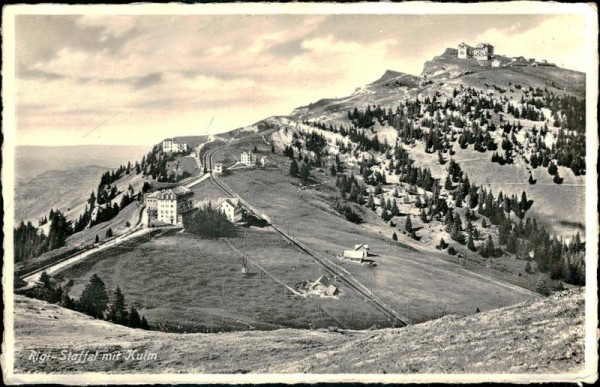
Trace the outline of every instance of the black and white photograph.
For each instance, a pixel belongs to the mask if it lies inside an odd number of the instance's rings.
[[[597,317],[598,195],[597,190],[598,14],[595,4],[524,2],[453,4],[417,3],[302,3],[78,5],[45,4],[4,6],[2,20],[2,113],[3,277],[4,323],[2,365],[4,383],[117,384],[130,383],[471,382],[595,382],[598,368]]]

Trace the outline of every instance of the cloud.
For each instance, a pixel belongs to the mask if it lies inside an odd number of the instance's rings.
[[[43,79],[51,81],[61,79],[66,77],[57,73],[29,67],[18,61],[16,68],[16,72],[18,77],[28,79]]]
[[[127,43],[141,32],[135,27],[129,28],[125,31],[111,31],[108,24],[92,24],[81,23],[82,16],[60,15],[19,15],[16,17],[15,32],[17,45],[16,50],[17,57],[29,66],[34,67],[41,62],[47,61],[55,57],[57,53],[66,48],[91,52],[103,51],[116,56]]]
[[[287,114],[297,107],[324,98],[346,96],[357,87],[376,80],[387,68],[419,75],[425,61],[462,41],[475,43],[480,40],[490,41],[500,51],[526,53],[571,61],[584,55],[581,31],[576,18],[532,15],[334,15],[196,15],[189,16],[147,15],[140,16],[24,16],[17,19],[17,129],[17,141],[24,143],[55,142],[154,143],[165,137],[203,131],[212,117],[216,117],[210,129],[213,133],[240,127],[272,115]],[[95,128],[92,135],[81,136]]]
[[[268,53],[272,55],[285,57],[286,58],[295,57],[293,56],[301,55],[307,51],[303,46],[303,39],[299,38],[298,39],[294,39],[273,45],[268,49]]]
[[[133,85],[134,89],[141,89],[149,87],[160,83],[162,79],[163,76],[161,72],[153,72],[151,73],[146,75],[138,78],[134,80]]]
[[[534,57],[538,59],[546,59],[550,62],[554,62],[560,66],[582,71],[589,66],[584,59],[588,56],[585,48],[581,43],[585,33],[585,21],[583,16],[571,15],[557,15],[543,20],[533,28],[528,25],[526,29],[521,25],[515,25],[505,28],[498,28],[492,27],[477,35],[475,41],[488,41],[494,45],[496,53],[512,56],[522,55],[528,57]]]

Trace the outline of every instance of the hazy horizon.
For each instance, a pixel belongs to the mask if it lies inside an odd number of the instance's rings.
[[[119,165],[125,164],[129,161],[133,162],[141,160],[142,156],[152,150],[146,145],[100,145],[88,144],[84,145],[16,145],[15,150],[14,170],[16,183],[39,176],[48,171],[61,171],[94,166],[109,169],[118,168]],[[29,152],[27,148],[35,148],[35,152]],[[66,152],[64,148],[69,148]]]

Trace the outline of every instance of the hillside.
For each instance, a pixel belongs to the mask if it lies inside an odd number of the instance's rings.
[[[56,147],[34,146],[18,146],[15,150],[15,222],[30,221],[36,227],[40,218],[47,215],[51,207],[67,213],[70,219],[75,220],[84,209],[83,202],[89,196],[90,192],[96,190],[102,173],[121,164],[141,158],[144,153],[148,151],[148,146],[111,146],[100,145],[96,146],[62,146]]]
[[[375,132],[381,141],[380,127],[400,133],[406,132],[409,124],[405,114],[394,114],[401,104],[413,121],[409,128],[432,134],[432,125],[445,145],[441,147],[445,163],[439,163],[435,150],[426,150],[420,133],[412,134],[402,144],[417,165],[431,168],[433,177],[443,181],[447,174],[447,161],[452,159],[458,162],[471,181],[491,188],[495,194],[521,194],[524,190],[533,203],[531,213],[552,232],[569,239],[578,231],[583,233],[584,203],[584,173],[576,173],[559,163],[559,174],[563,179],[560,185],[552,183],[552,176],[530,164],[530,156],[540,150],[531,143],[538,140],[540,128],[547,127],[549,133],[542,138],[548,148],[558,145],[557,138],[573,131],[585,131],[583,125],[570,128],[557,124],[556,111],[543,106],[549,95],[559,98],[582,98],[585,94],[585,74],[557,67],[507,67],[493,68],[485,61],[457,59],[455,49],[449,49],[426,63],[420,78],[412,77],[409,83],[395,84],[393,80],[407,75],[389,70],[378,80],[359,89],[352,95],[345,98],[321,101],[295,110],[290,117],[300,122],[336,128],[353,126],[362,129],[364,124],[348,119],[347,114],[355,109],[360,113],[376,107],[384,112],[384,117],[373,121],[374,125],[365,132],[370,136]],[[455,141],[468,130],[478,136],[491,136],[499,147],[505,138],[512,142],[512,161],[500,165],[489,161],[493,152],[477,151],[471,147],[472,140],[464,147]],[[544,114],[543,118],[531,119],[512,113],[512,109],[531,109]],[[512,138],[512,131],[495,129],[507,125],[519,125],[519,132]],[[580,154],[585,151],[582,146],[577,150],[565,148],[564,153]],[[527,184],[530,173],[538,185]],[[583,142],[586,136],[575,133],[574,137]],[[457,106],[448,108],[448,101]],[[418,99],[417,106],[408,107]],[[487,115],[483,120],[478,117],[482,114]],[[559,201],[563,206],[551,205]],[[499,56],[503,61],[510,58]]]
[[[303,330],[280,329],[276,331],[210,334],[173,334],[132,329],[93,319],[82,314],[36,300],[15,296],[15,373],[72,373],[89,371],[119,373],[143,372],[148,373],[393,373],[411,374],[434,373],[501,373],[505,374],[536,373],[560,374],[581,372],[584,367],[583,329],[584,317],[584,291],[580,289],[556,294],[550,297],[461,318],[449,315],[437,320],[400,329],[389,329],[373,331]],[[58,360],[62,349],[73,351],[122,352],[124,358],[128,350],[136,350],[139,355],[156,353],[157,359],[84,362],[77,363]],[[29,360],[32,351],[50,353],[58,357],[39,364]],[[78,332],[72,336],[64,332]]]
[[[15,222],[30,221],[37,227],[39,218],[47,216],[51,206],[56,209],[60,209],[66,212],[78,207],[77,216],[84,208],[79,208],[83,198],[88,197],[91,192],[97,189],[99,176],[109,168],[91,165],[64,170],[49,170],[31,178],[24,178],[17,180],[15,190]],[[74,185],[73,180],[78,180]]]

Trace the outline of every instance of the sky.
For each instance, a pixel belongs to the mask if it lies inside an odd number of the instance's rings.
[[[426,61],[463,41],[472,44],[486,42],[494,45],[497,54],[543,58],[560,66],[581,71],[585,70],[584,21],[580,15],[277,15],[139,15],[117,16],[75,15],[17,15],[15,21],[15,116],[17,145],[154,144],[167,137],[219,133],[251,124],[269,116],[289,114],[295,108],[320,99],[349,96],[356,88],[376,80],[388,69],[419,75]]]

